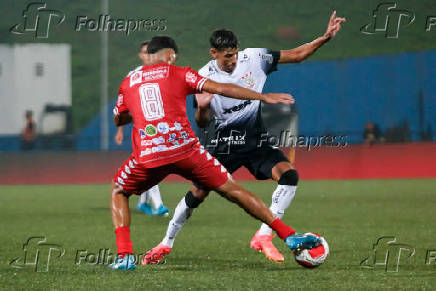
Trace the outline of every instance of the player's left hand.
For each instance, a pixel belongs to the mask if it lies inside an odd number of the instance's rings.
[[[325,36],[329,38],[330,38],[334,37],[341,28],[341,24],[347,20],[345,18],[337,17],[336,15],[336,11],[334,11],[331,16],[329,21],[327,29],[324,35]]]
[[[123,132],[121,127],[121,130],[118,130],[114,138],[115,142],[117,145],[121,145],[123,141]]]
[[[214,94],[204,92],[200,94],[196,94],[195,96],[199,108],[209,108],[212,100],[214,98]]]
[[[286,104],[293,104],[295,101],[292,96],[293,95],[282,93],[270,93],[268,94],[262,94],[263,98],[262,101],[269,104],[275,104],[279,103]]]

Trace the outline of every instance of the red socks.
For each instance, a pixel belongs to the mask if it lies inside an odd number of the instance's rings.
[[[295,230],[294,230],[290,227],[286,225],[278,218],[276,218],[269,226],[276,232],[281,239],[285,239],[289,236],[295,234]]]
[[[120,257],[124,257],[124,255],[129,254],[133,254],[132,245],[132,243],[130,239],[130,230],[129,226],[122,226],[124,227],[119,227],[115,229],[117,248],[117,253]]]

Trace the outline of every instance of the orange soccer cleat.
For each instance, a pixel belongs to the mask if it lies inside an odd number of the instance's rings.
[[[256,250],[264,253],[267,258],[268,259],[275,262],[281,262],[285,261],[283,256],[272,243],[272,239],[275,235],[269,234],[271,235],[259,235],[258,230],[251,240],[250,245],[250,247]]]
[[[141,262],[142,265],[151,264],[158,264],[163,263],[163,259],[169,254],[170,254],[172,248],[161,243],[151,250],[147,252]]]

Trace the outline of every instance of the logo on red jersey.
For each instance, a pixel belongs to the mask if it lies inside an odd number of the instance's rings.
[[[141,146],[151,146],[153,144],[152,141],[153,140],[142,140],[141,142]]]
[[[145,131],[148,136],[155,136],[157,134],[157,130],[155,126],[153,125],[148,125],[145,127]]]
[[[152,153],[152,150],[149,148],[145,149],[147,150],[141,151],[140,156],[141,157],[146,156],[144,155],[148,155]]]
[[[123,94],[119,94],[118,97],[117,102],[117,106],[121,106],[123,103]]]
[[[154,138],[152,139],[152,143],[156,145],[162,144],[165,143],[165,139],[161,136],[160,137]]]
[[[148,71],[143,71],[143,82],[150,81],[154,80],[167,78],[169,74],[169,67],[158,67],[158,68]]]
[[[170,128],[171,131],[175,131],[173,130],[179,131],[183,129],[183,128],[180,123],[176,122],[174,123],[174,127]]]
[[[133,85],[138,84],[142,82],[142,71],[135,71],[137,72],[133,72],[130,76],[130,87],[135,86]]]
[[[160,122],[159,124],[158,122],[157,128],[159,132],[163,134],[167,134],[168,133],[170,129],[168,123],[166,122]]]
[[[145,138],[147,136],[146,132],[142,129],[139,129],[139,132],[141,139]]]
[[[186,74],[186,82],[189,83],[195,84],[195,83],[197,79],[196,75],[188,71]]]
[[[155,81],[154,80],[167,78],[169,75],[169,68],[167,67],[159,67],[151,70],[149,70],[141,71],[143,70],[135,71],[129,76],[130,80],[130,87],[143,82]]]

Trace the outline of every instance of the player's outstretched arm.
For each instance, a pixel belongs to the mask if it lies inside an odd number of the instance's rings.
[[[258,93],[252,90],[246,89],[233,84],[228,84],[218,83],[209,79],[203,84],[202,90],[211,93],[238,99],[249,100],[260,100],[272,104],[280,103],[285,104],[289,104],[294,103],[294,99],[290,94],[282,93],[274,93],[264,94]]]
[[[116,126],[120,126],[128,124],[132,122],[133,121],[132,117],[129,112],[122,112],[122,113],[114,115],[114,122]]]
[[[306,59],[316,51],[320,47],[325,43],[335,36],[341,28],[341,24],[346,21],[346,18],[336,17],[336,11],[334,11],[331,16],[325,34],[322,36],[317,38],[311,42],[290,50],[280,50],[280,56],[279,63],[295,63],[300,62]]]

